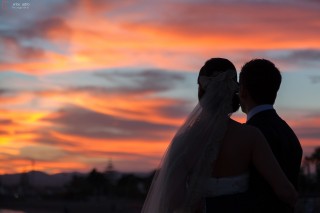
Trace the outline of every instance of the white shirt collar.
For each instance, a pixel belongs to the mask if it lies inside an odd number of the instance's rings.
[[[247,117],[247,121],[248,121],[255,115],[260,112],[272,109],[275,109],[272,107],[274,106],[269,104],[265,104],[263,105],[259,105],[253,108],[248,112]]]

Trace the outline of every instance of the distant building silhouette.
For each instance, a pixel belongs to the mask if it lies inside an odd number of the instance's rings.
[[[106,174],[114,173],[115,172],[113,164],[112,159],[109,159],[108,164],[106,170]]]
[[[115,184],[116,182],[117,177],[117,173],[113,164],[113,163],[112,159],[109,159],[108,164],[106,168],[105,175],[110,182],[111,184]]]

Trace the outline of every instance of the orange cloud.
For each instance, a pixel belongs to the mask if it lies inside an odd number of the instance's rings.
[[[107,163],[107,159],[112,159],[118,170],[123,171],[149,171],[159,166],[159,161],[161,157],[165,151],[171,139],[169,136],[161,142],[137,140],[124,141],[116,141],[109,139],[98,139],[81,137],[77,136],[65,135],[60,133],[52,132],[52,136],[60,140],[67,141],[71,144],[67,145],[66,143],[57,145],[63,149],[71,153],[81,153],[82,159],[86,162],[93,158],[100,158],[105,167]],[[90,170],[90,165],[86,167]],[[76,157],[71,160],[77,159]],[[143,165],[140,163],[143,162]]]
[[[83,1],[74,5],[73,12],[69,14],[68,19],[59,18],[49,18],[37,25],[31,26],[31,30],[19,30],[27,36],[40,37],[49,43],[53,43],[66,51],[64,54],[45,48],[38,50],[42,53],[29,61],[22,58],[20,62],[5,62],[0,65],[1,70],[13,69],[23,72],[39,73],[55,72],[71,70],[88,70],[109,67],[131,67],[148,66],[179,70],[183,69],[190,70],[198,68],[198,62],[190,63],[190,58],[198,57],[203,61],[210,55],[233,54],[245,50],[261,50],[320,49],[320,42],[318,38],[319,20],[318,5],[293,3],[288,4],[276,3],[271,4],[245,3],[196,3],[146,4],[150,11],[156,7],[157,11],[151,13],[145,10],[130,10],[127,6],[132,6],[132,2],[119,3],[112,1],[103,2],[99,1]],[[7,46],[9,51],[16,53],[24,48],[21,42],[24,38],[18,37],[15,45]],[[35,29],[38,25],[43,26],[45,34]],[[127,13],[116,12],[116,9],[127,8]],[[101,15],[103,11],[115,14],[106,17]]]
[[[127,141],[126,140],[120,141],[116,141],[108,138],[104,139],[87,138],[83,137],[68,135],[63,134],[55,132],[52,132],[52,136],[65,141],[72,142],[68,145],[63,144],[59,145],[65,149],[65,150],[70,151],[77,151],[86,150],[87,153],[100,151],[115,152],[126,152],[134,154],[159,154],[163,153],[168,144],[168,140],[163,140],[162,142],[148,141],[135,140]]]
[[[83,0],[71,5],[65,5],[66,16],[48,13],[48,15],[25,25],[13,25],[6,30],[0,30],[0,40],[4,45],[7,53],[1,55],[0,70],[32,73],[36,75],[72,71],[77,78],[77,71],[84,70],[91,72],[96,69],[120,67],[149,67],[191,71],[198,70],[206,59],[215,55],[225,55],[243,63],[244,59],[250,58],[255,51],[293,51],[293,56],[299,51],[309,48],[316,59],[320,43],[318,36],[320,27],[319,5],[308,3],[273,3],[265,4],[243,2],[223,3],[186,3],[164,4],[160,2],[146,3],[142,9],[132,1],[97,1]],[[176,130],[180,126],[192,107],[191,101],[158,95],[163,92],[170,92],[171,86],[177,84],[171,78],[178,79],[171,75],[164,77],[156,72],[150,75],[155,77],[141,80],[141,76],[150,76],[149,72],[143,72],[136,76],[131,76],[135,85],[131,88],[125,84],[112,88],[106,81],[106,87],[89,86],[64,88],[58,83],[52,89],[6,93],[0,92],[0,146],[1,150],[0,158],[4,163],[0,168],[2,172],[21,172],[30,169],[30,160],[36,160],[36,169],[51,172],[78,170],[84,171],[96,167],[102,168],[107,158],[112,158],[118,169],[143,171],[155,168]],[[320,120],[318,116],[301,115],[297,120],[299,113],[295,112],[286,118],[297,134],[307,153],[318,145]],[[245,123],[245,116],[235,113],[234,118],[241,123]],[[40,151],[53,153],[45,158],[38,155]],[[302,54],[308,56],[309,50]],[[169,84],[158,84],[165,81]],[[109,75],[105,78],[117,77]],[[131,75],[126,73],[125,78]]]
[[[76,88],[47,91],[16,93],[11,99],[19,100],[18,105],[30,103],[34,98],[41,99],[41,103],[48,102],[62,109],[55,112],[41,109],[42,103],[37,110],[24,108],[23,110],[16,108],[2,110],[0,133],[2,151],[11,157],[6,161],[17,169],[2,169],[12,172],[22,172],[32,159],[37,161],[37,168],[49,172],[76,170],[86,171],[95,166],[101,166],[102,162],[111,157],[120,170],[133,169],[128,164],[138,161],[145,161],[147,166],[139,168],[145,171],[153,169],[158,165],[158,161],[165,150],[175,130],[184,119],[183,115],[173,117],[166,115],[167,107],[178,106],[181,113],[184,109],[180,104],[185,103],[180,100],[167,98],[145,97],[153,93],[145,90],[128,93],[117,91],[111,91],[88,88]],[[40,153],[49,152],[50,154],[38,157]],[[96,161],[89,160],[95,158],[101,159]],[[7,103],[13,103],[9,98]],[[161,85],[157,86],[162,89]],[[25,99],[22,97],[30,97]],[[64,164],[59,160],[63,160]]]

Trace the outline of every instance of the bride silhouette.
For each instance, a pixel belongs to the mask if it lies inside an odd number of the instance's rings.
[[[254,202],[247,194],[250,175],[250,168],[251,164],[256,168],[272,187],[276,195],[283,201],[293,206],[297,199],[297,193],[284,174],[274,157],[263,135],[258,129],[238,123],[230,118],[231,114],[239,109],[239,105],[237,75],[235,67],[229,60],[221,58],[212,58],[201,68],[198,79],[198,94],[199,102],[172,140],[163,158],[159,169],[154,178],[142,210],[143,213],[202,212],[250,212],[250,202]]]

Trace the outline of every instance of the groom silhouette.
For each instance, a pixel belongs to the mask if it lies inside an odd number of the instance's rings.
[[[263,134],[267,140],[276,158],[287,177],[293,185],[297,188],[299,174],[302,155],[302,149],[298,139],[293,131],[286,122],[279,117],[273,107],[281,82],[281,74],[277,67],[270,61],[263,59],[254,59],[244,65],[241,70],[240,75],[240,90],[239,94],[242,111],[247,114],[247,120],[246,124],[257,127]],[[253,205],[255,212],[279,212],[283,213],[288,212],[294,212],[294,210],[278,199],[270,186],[263,178],[252,165],[249,191],[252,197],[255,201]]]

